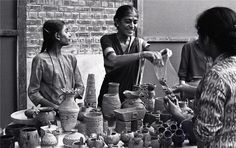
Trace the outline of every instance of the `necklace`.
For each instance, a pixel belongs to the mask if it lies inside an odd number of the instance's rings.
[[[63,76],[64,82],[65,85],[66,83],[66,79],[65,74],[62,67],[60,60],[58,57],[56,57],[60,66],[61,71]],[[47,52],[49,56],[53,66],[53,73],[52,84],[53,86],[54,74],[55,70],[55,66],[51,56],[49,53],[50,52]]]

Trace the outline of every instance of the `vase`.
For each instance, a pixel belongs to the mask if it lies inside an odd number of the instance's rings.
[[[86,126],[86,134],[89,135],[93,133],[102,134],[103,134],[103,117],[101,113],[99,112],[91,112],[86,114],[85,115],[84,119],[84,123]]]
[[[74,94],[65,94],[65,98],[63,102],[60,105],[58,111],[59,109],[59,115],[62,127],[64,131],[71,131],[71,129],[75,128],[77,121],[78,114],[80,110],[78,106],[74,100]]]
[[[184,142],[185,138],[185,135],[182,129],[177,129],[179,130],[176,130],[172,138],[172,140],[174,144],[175,147],[181,147],[183,142]]]
[[[113,126],[115,121],[115,115],[114,110],[116,109],[120,109],[121,107],[121,103],[119,95],[119,83],[115,83],[111,82],[110,81],[108,89],[108,93],[106,94],[104,94],[102,104],[102,112],[104,117],[108,122],[109,126]]]
[[[93,74],[88,74],[87,80],[87,84],[86,89],[85,96],[84,100],[86,108],[87,107],[91,107],[96,108],[97,106],[96,96],[95,81],[95,75]]]
[[[21,148],[34,148],[39,146],[40,144],[40,139],[37,129],[32,127],[27,127],[20,130],[19,140],[19,144]]]

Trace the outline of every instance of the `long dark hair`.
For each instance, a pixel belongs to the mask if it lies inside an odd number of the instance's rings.
[[[43,31],[43,44],[41,49],[41,53],[45,51],[45,50],[48,51],[52,48],[49,47],[51,47],[55,40],[55,34],[56,32],[60,32],[63,28],[63,27],[65,24],[65,22],[60,20],[49,20],[45,22],[42,29]]]
[[[203,12],[197,19],[196,25],[195,26],[198,32],[199,36],[203,38],[207,36],[209,36],[216,44],[219,48],[222,53],[226,53],[228,55],[236,55],[236,12],[231,9],[224,7],[213,7]]]
[[[138,18],[138,12],[136,8],[130,5],[123,5],[119,7],[116,12],[115,16],[113,17],[114,23],[114,24],[117,28],[116,20],[115,22],[116,19],[120,20],[125,17],[129,15],[129,14],[136,13],[136,14]]]

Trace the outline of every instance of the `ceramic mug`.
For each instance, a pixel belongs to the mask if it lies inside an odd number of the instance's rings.
[[[27,127],[20,130],[19,140],[19,144],[21,148],[34,148],[40,146],[40,140],[38,132],[36,128],[32,127]]]

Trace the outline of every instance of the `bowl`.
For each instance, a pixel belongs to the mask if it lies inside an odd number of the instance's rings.
[[[29,118],[25,115],[25,111],[27,110],[21,110],[17,111],[11,114],[11,118],[13,122],[13,123],[18,124],[32,125],[36,125],[36,120],[35,122],[34,118]]]
[[[15,137],[15,141],[17,141],[19,137],[20,131],[21,129],[26,127],[26,125],[24,124],[11,124],[7,126],[5,130],[6,135],[14,136]]]

